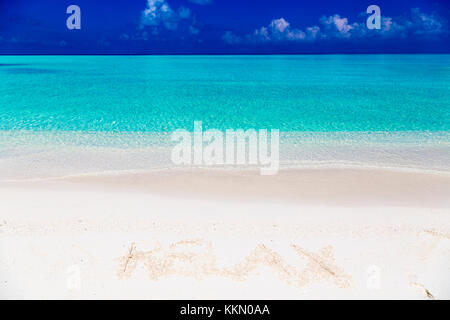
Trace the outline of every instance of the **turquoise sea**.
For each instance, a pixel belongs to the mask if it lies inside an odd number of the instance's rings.
[[[90,152],[109,147],[108,152],[117,152],[122,148],[140,149],[160,144],[153,138],[180,128],[192,130],[194,121],[202,121],[204,129],[273,128],[283,132],[281,154],[287,162],[333,162],[383,163],[387,165],[412,166],[447,169],[450,159],[450,55],[290,55],[286,56],[0,56],[0,168],[0,174],[21,161],[43,164],[47,158],[55,168],[54,159],[48,148],[55,152],[66,152],[69,147],[82,146]],[[136,156],[131,160],[124,160],[121,165],[107,167],[113,170],[125,168],[144,168],[145,159]],[[118,160],[114,155],[108,164]],[[67,156],[65,162],[73,158]]]

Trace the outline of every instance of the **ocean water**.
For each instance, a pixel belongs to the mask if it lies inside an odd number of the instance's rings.
[[[10,171],[39,171],[40,167],[64,168],[61,173],[71,172],[68,168],[77,168],[76,172],[101,170],[142,169],[170,163],[166,151],[155,152],[156,148],[166,148],[170,143],[167,134],[181,128],[193,131],[193,121],[202,121],[204,129],[278,129],[282,132],[281,159],[285,164],[320,163],[353,163],[448,170],[450,165],[450,55],[299,55],[295,56],[0,56],[0,176]]]
[[[191,129],[195,120],[201,120],[206,128],[275,128],[281,131],[450,131],[450,55],[305,55],[301,56],[0,56],[0,130],[26,129],[31,130],[165,132],[180,128]]]

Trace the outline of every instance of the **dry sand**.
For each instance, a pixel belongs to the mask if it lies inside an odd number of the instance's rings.
[[[276,176],[260,176],[257,171],[199,170],[189,171],[175,170],[107,175],[89,175],[57,179],[8,182],[0,184],[0,298],[80,298],[245,299],[373,298],[378,299],[450,299],[450,176],[444,174],[354,169],[283,170]]]

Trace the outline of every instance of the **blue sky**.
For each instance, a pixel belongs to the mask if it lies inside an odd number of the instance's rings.
[[[322,0],[309,1],[295,0],[127,0],[0,0],[0,54],[252,54],[313,53],[420,53],[450,52],[450,36],[448,26],[450,1],[440,0],[378,0],[364,1],[344,0],[340,1]],[[66,26],[66,8],[73,3],[81,8],[81,30],[68,30]],[[381,9],[381,30],[370,30],[366,28],[367,6],[377,4]]]

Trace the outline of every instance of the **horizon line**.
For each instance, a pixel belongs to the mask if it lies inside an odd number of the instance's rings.
[[[449,52],[408,52],[380,53],[366,52],[358,53],[352,52],[348,53],[344,52],[332,53],[153,53],[149,54],[143,53],[66,53],[59,53],[55,54],[51,53],[22,53],[16,54],[0,53],[0,56],[283,56],[306,55],[437,55],[450,54],[450,50]]]

